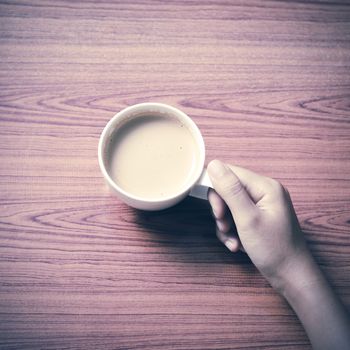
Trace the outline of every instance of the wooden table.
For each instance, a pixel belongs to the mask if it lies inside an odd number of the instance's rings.
[[[176,106],[192,117],[202,131],[207,147],[207,163],[214,157],[281,180],[289,189],[311,250],[344,302],[350,306],[350,121],[349,116],[350,2],[228,1],[31,1],[3,1],[0,6],[0,260],[0,348],[5,349],[271,349],[310,349],[309,342],[297,318],[284,300],[273,290],[243,253],[233,255],[215,238],[214,225],[207,202],[189,198],[176,207],[160,212],[142,212],[131,209],[110,194],[104,184],[97,162],[97,146],[100,133],[109,119],[124,106],[146,101],[162,102]]]

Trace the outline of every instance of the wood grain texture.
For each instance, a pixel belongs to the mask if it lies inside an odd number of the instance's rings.
[[[104,125],[121,108],[138,102],[155,101],[171,104],[188,113],[200,127],[206,142],[208,161],[214,158],[241,165],[280,180],[289,188],[302,226],[313,253],[346,305],[350,306],[350,75],[350,5],[348,1],[103,1],[0,1],[0,348],[10,349],[310,349],[309,342],[297,318],[285,302],[275,293],[244,254],[231,255],[215,238],[214,227],[207,204],[190,198],[173,208],[155,214],[133,210],[112,197],[104,185],[97,163],[97,142]]]

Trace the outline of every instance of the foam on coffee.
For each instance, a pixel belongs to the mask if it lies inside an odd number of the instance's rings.
[[[147,199],[158,199],[178,194],[191,181],[199,156],[198,146],[191,132],[180,120],[174,118],[154,115],[146,115],[137,117],[128,121],[113,133],[109,147],[108,173],[117,185],[129,194]]]

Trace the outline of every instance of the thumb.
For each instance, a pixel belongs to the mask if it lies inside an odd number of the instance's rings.
[[[248,193],[234,172],[227,166],[219,160],[214,160],[209,163],[207,170],[215,190],[222,198],[226,203],[230,210],[237,226],[243,225],[248,222],[250,218],[256,214],[257,209],[254,203],[251,199]]]

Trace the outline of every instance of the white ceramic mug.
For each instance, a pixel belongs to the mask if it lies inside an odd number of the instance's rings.
[[[203,138],[199,129],[192,119],[180,110],[166,104],[147,102],[149,103],[142,103],[130,106],[122,110],[113,117],[106,125],[100,137],[98,148],[98,160],[103,175],[107,183],[113,192],[124,202],[134,208],[145,210],[161,210],[172,206],[178,203],[188,195],[198,198],[207,199],[208,188],[212,186],[210,180],[204,167],[205,159],[205,146]],[[174,195],[160,199],[154,200],[136,196],[127,192],[119,186],[111,177],[107,170],[108,168],[106,163],[108,159],[108,145],[116,130],[129,119],[139,116],[151,115],[170,116],[177,119],[187,126],[188,130],[192,133],[198,148],[199,156],[190,180],[187,187]]]

